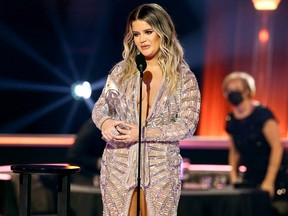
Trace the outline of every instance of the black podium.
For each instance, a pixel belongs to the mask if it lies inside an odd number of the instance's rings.
[[[57,175],[57,196],[58,194],[57,201],[57,210],[58,216],[68,216],[70,207],[70,176],[80,171],[80,167],[76,166],[72,166],[64,164],[20,164],[16,165],[12,165],[11,170],[15,173],[20,174],[20,191],[19,214],[21,216],[31,216],[31,174],[53,175]]]

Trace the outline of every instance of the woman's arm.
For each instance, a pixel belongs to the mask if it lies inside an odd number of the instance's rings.
[[[280,167],[283,154],[284,150],[283,146],[281,142],[280,136],[277,123],[274,119],[268,119],[264,125],[263,129],[263,133],[271,148],[271,149],[267,171],[264,179],[261,185],[261,189],[265,190],[269,192],[271,197],[275,196],[274,195],[274,187],[276,178]]]
[[[230,184],[234,184],[237,183],[238,177],[238,172],[239,162],[240,158],[239,153],[236,148],[234,143],[232,137],[230,137],[230,142],[228,158],[228,162],[231,167],[230,178]]]
[[[200,111],[200,106],[201,100],[200,93],[197,81],[194,74],[190,71],[186,72],[185,71],[180,84],[182,88],[181,93],[181,97],[179,103],[179,111],[177,117],[173,123],[165,125],[161,125],[156,127],[145,127],[143,133],[144,131],[144,140],[147,141],[156,141],[154,140],[173,142],[182,139],[190,137],[194,134],[198,123]]]
[[[101,94],[98,99],[94,105],[92,112],[92,119],[98,128],[98,129],[102,130],[102,124],[107,120],[112,118],[111,113],[110,109],[109,111],[109,106],[106,99],[106,93],[111,89],[117,88],[115,84],[119,74],[122,70],[122,68],[120,64],[118,64],[112,69],[111,73],[108,76],[104,87]]]
[[[92,111],[92,117],[93,121],[99,129],[100,129],[104,139],[105,140],[109,142],[115,140],[116,136],[118,133],[115,127],[123,122],[121,121],[115,120],[112,113],[111,109],[115,109],[115,104],[110,104],[110,108],[107,99],[107,92],[111,90],[115,90],[117,91],[116,81],[120,72],[122,72],[122,68],[120,65],[116,65],[108,77],[105,85],[100,96],[96,102]]]

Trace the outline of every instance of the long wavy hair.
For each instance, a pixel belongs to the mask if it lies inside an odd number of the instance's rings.
[[[123,41],[124,49],[122,54],[125,64],[123,73],[119,80],[120,86],[124,85],[125,81],[131,78],[136,74],[139,73],[136,66],[135,59],[136,55],[140,53],[139,52],[135,44],[132,29],[132,22],[137,20],[141,20],[147,22],[161,39],[158,62],[163,72],[163,76],[171,93],[175,92],[178,80],[178,76],[181,70],[181,65],[189,66],[184,59],[184,52],[182,47],[179,42],[173,22],[169,15],[160,5],[152,3],[153,4],[145,4],[141,5],[136,8],[130,13],[126,23],[126,27],[125,36]]]

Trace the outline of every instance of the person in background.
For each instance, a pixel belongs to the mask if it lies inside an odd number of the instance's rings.
[[[127,22],[124,40],[123,60],[115,65],[108,76],[106,84],[92,111],[92,119],[100,130],[107,144],[102,157],[100,184],[103,202],[103,216],[117,215],[130,216],[137,214],[137,195],[140,195],[140,206],[141,216],[167,215],[172,216],[177,215],[177,209],[181,191],[180,167],[182,158],[180,154],[179,140],[190,137],[194,134],[197,126],[200,110],[200,93],[197,81],[183,57],[183,50],[178,40],[174,25],[168,13],[159,4],[144,4],[135,8],[129,15]],[[143,74],[143,91],[141,96],[139,92],[139,86],[140,74],[135,62],[135,57],[140,53],[144,56],[147,67]],[[138,173],[139,115],[141,116],[141,141],[141,184],[139,189],[137,178]],[[142,99],[143,113],[139,113],[139,103]],[[140,194],[136,193],[140,190]]]
[[[71,183],[77,185],[83,186],[94,187],[99,188],[99,183],[100,169],[101,159],[103,152],[106,143],[101,139],[101,134],[100,130],[96,127],[91,118],[90,118],[83,124],[76,136],[75,142],[68,151],[67,160],[68,164],[80,166],[81,170],[77,175],[71,175]],[[98,216],[102,215],[101,197],[99,195],[91,193],[84,193],[76,192],[71,194],[71,211],[70,215],[77,216]]]
[[[225,77],[222,85],[225,98],[227,99],[232,109],[226,118],[226,130],[230,137],[231,144],[230,144],[228,160],[232,168],[230,175],[230,183],[237,186],[258,188],[265,191],[269,192],[270,196],[273,201],[273,207],[274,215],[287,215],[288,210],[287,201],[288,188],[287,169],[287,163],[283,145],[281,141],[276,118],[269,108],[264,105],[260,102],[252,99],[256,92],[255,82],[252,76],[245,72],[233,72]],[[242,165],[247,167],[240,185],[238,181],[238,167]]]
[[[93,119],[88,119],[82,126],[76,136],[75,142],[70,148],[67,156],[67,160],[71,165],[75,165],[80,166],[81,170],[77,175],[73,175],[72,182],[73,183],[85,184],[89,185],[97,184],[97,179],[100,174],[100,170],[101,158],[106,144],[101,138],[101,133],[99,129],[95,125],[92,120]],[[96,182],[92,182],[95,180]]]

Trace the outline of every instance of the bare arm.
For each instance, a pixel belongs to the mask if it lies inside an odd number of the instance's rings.
[[[228,162],[232,169],[230,173],[230,183],[233,184],[237,183],[238,174],[239,158],[240,158],[239,154],[231,137],[230,138],[230,144],[228,158]]]
[[[280,134],[279,134],[277,122],[273,119],[269,119],[264,125],[263,129],[263,133],[269,144],[271,148],[271,154],[270,152],[269,162],[266,174],[264,179],[261,185],[261,189],[268,191],[270,194],[270,196],[274,196],[274,186],[278,171],[279,170],[284,150],[283,146],[281,143]]]

